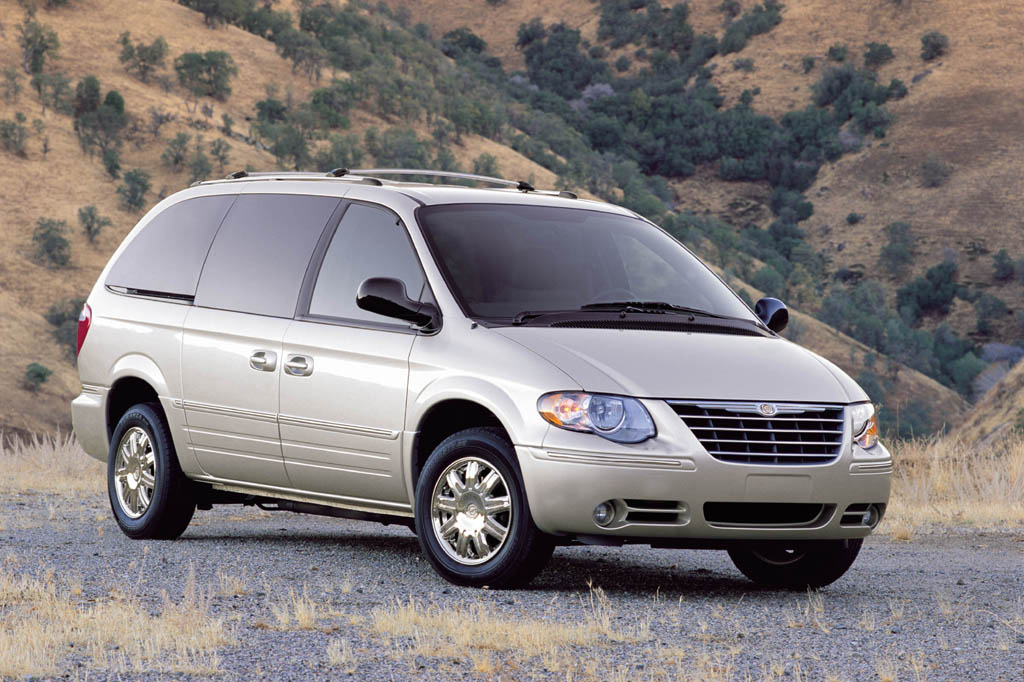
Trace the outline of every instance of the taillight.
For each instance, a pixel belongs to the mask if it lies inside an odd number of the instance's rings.
[[[78,321],[77,334],[77,342],[76,355],[79,354],[83,345],[91,325],[92,317],[92,309],[87,303],[83,305]]]

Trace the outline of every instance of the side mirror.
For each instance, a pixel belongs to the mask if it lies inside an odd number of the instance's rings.
[[[356,303],[359,308],[381,315],[407,321],[418,327],[436,327],[436,322],[440,317],[440,313],[434,305],[409,299],[403,282],[394,278],[374,277],[363,281],[357,290]]]
[[[789,315],[788,310],[784,303],[777,298],[766,297],[759,300],[755,305],[754,312],[770,330],[777,333],[782,331],[787,326],[789,319]]]

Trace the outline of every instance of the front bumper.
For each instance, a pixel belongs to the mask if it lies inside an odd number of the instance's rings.
[[[866,452],[850,441],[849,428],[838,458],[825,465],[765,465],[719,461],[710,455],[670,411],[654,417],[661,427],[657,437],[637,446],[619,446],[593,435],[572,433],[552,428],[541,447],[516,446],[532,517],[540,530],[562,536],[620,539],[747,541],[783,539],[810,540],[857,538],[869,535],[879,519],[859,524],[856,520],[870,504],[881,513],[889,500],[892,458],[881,443]],[[596,505],[611,501],[615,509],[614,520],[605,526],[597,525],[593,516]],[[787,513],[795,508],[808,513],[807,518],[788,518]],[[647,407],[654,413],[661,408],[652,402]]]

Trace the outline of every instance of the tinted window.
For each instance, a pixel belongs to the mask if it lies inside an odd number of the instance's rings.
[[[143,291],[194,297],[204,261],[218,228],[236,196],[230,194],[190,199],[171,205],[151,220],[127,246],[109,272],[105,284]]]
[[[324,257],[313,292],[309,311],[310,315],[317,315],[395,324],[396,320],[357,308],[355,299],[358,286],[368,277],[392,277],[405,283],[408,296],[419,301],[425,286],[425,279],[404,227],[392,213],[360,204],[352,204],[346,211]]]
[[[754,321],[751,311],[710,270],[669,235],[643,220],[611,213],[577,209],[515,205],[471,204],[423,207],[418,214],[423,230],[445,272],[451,289],[471,316],[508,319],[523,311],[576,310],[587,304],[622,301],[658,301]]]
[[[295,195],[241,195],[231,209],[210,249],[194,302],[199,306],[281,317],[292,317],[304,275],[314,249],[332,213],[340,203],[338,198]]]

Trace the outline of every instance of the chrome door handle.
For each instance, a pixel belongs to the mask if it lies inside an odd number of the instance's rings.
[[[313,358],[303,355],[290,355],[284,365],[284,372],[292,376],[309,376],[313,371]]]
[[[251,368],[258,371],[275,371],[277,358],[276,353],[269,351],[258,350],[253,352],[249,359],[249,363]]]

